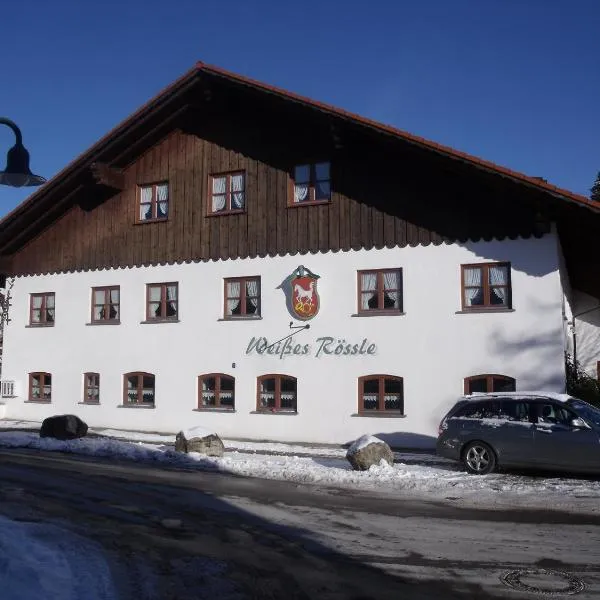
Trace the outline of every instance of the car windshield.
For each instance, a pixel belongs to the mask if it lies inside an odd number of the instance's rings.
[[[577,398],[574,398],[567,401],[566,405],[576,410],[582,418],[591,423],[595,425],[600,426],[600,409],[589,404]]]

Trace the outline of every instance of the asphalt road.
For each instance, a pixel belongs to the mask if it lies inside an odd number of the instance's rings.
[[[535,598],[535,593],[509,588],[500,581],[501,574],[516,569],[549,569],[570,573],[583,581],[587,587],[573,598],[600,597],[600,514],[574,510],[553,510],[540,502],[535,509],[464,506],[459,499],[433,500],[421,496],[398,497],[181,469],[26,450],[1,450],[0,455],[0,514],[21,521],[50,522],[102,545],[121,598],[152,599],[207,598],[223,600],[316,598],[325,600],[412,599]],[[555,591],[568,585],[561,578],[545,574],[522,577],[523,582],[546,591]]]

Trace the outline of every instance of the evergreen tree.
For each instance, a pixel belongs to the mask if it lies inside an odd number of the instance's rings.
[[[599,172],[595,182],[592,187],[591,189],[591,193],[590,197],[593,201],[600,202],[600,172]]]

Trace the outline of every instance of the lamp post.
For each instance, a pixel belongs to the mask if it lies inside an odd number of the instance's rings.
[[[11,128],[15,135],[16,141],[15,145],[8,150],[5,170],[0,172],[0,184],[14,187],[33,186],[39,186],[46,182],[45,178],[32,173],[29,166],[29,153],[22,143],[22,135],[18,126],[11,120],[6,118],[0,117],[0,123]]]

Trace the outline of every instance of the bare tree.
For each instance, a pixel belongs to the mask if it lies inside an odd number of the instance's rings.
[[[0,376],[1,378],[3,359],[3,349],[4,333],[6,325],[9,321],[9,310],[11,303],[11,295],[14,284],[14,278],[7,280],[4,291],[0,291]]]

